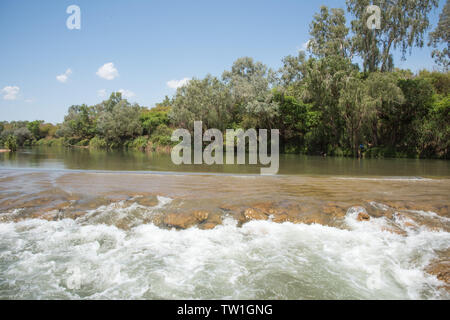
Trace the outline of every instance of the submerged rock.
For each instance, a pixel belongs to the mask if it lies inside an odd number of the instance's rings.
[[[193,214],[195,218],[196,218],[198,222],[202,222],[208,219],[209,215],[209,213],[204,211],[195,211]]]
[[[439,206],[435,206],[433,211],[440,215],[444,217],[449,217],[450,213],[449,209],[449,205],[443,205]]]
[[[330,215],[336,218],[344,218],[346,214],[346,210],[343,208],[336,205],[330,204],[329,204],[322,209],[322,210],[325,214]]]
[[[328,219],[322,214],[318,212],[314,213],[308,213],[299,215],[296,217],[290,217],[289,221],[296,224],[305,224],[309,225],[313,224],[328,225]]]
[[[278,213],[280,214],[275,214],[270,216],[272,221],[276,223],[281,223],[289,221],[289,217],[288,214],[284,213]]]
[[[426,270],[429,274],[435,275],[438,279],[446,284],[445,289],[449,291],[450,291],[450,261],[439,261],[430,265]]]
[[[370,216],[365,212],[360,212],[357,217],[357,220],[360,221],[368,221],[370,220]]]
[[[158,202],[157,198],[153,196],[154,197],[147,197],[143,196],[145,197],[139,197],[135,200],[139,205],[147,207],[153,207],[157,205],[158,203]]]
[[[193,226],[194,225],[198,222],[194,215],[182,213],[170,213],[164,217],[164,224],[165,224],[170,227],[173,227],[182,229],[186,229]]]
[[[222,220],[222,215],[218,213],[213,213],[209,214],[206,222],[204,223],[211,223],[216,225],[221,224],[222,224],[223,218]]]
[[[196,211],[192,213],[170,213],[164,216],[163,222],[166,226],[173,227],[180,229],[186,229],[202,223],[206,221],[209,217],[209,213],[205,211]],[[208,222],[216,226],[217,224],[212,221]]]
[[[218,225],[214,223],[205,223],[201,225],[200,226],[199,228],[203,230],[209,230],[213,229]]]
[[[244,213],[244,217],[246,221],[255,220],[268,220],[268,215],[261,210],[256,208],[247,208]]]

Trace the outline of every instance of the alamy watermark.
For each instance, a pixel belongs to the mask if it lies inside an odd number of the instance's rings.
[[[368,18],[366,23],[367,27],[371,30],[377,30],[381,29],[381,10],[379,6],[375,5],[371,5],[366,8],[366,13],[370,15]]]
[[[75,5],[71,5],[67,7],[66,12],[66,13],[71,15],[66,19],[66,25],[69,30],[73,30],[75,29],[80,30],[81,28],[81,10],[79,6]]]
[[[270,156],[268,152],[268,129],[259,129],[259,133],[254,129],[249,129],[245,131],[242,129],[227,129],[225,139],[226,165],[236,164],[241,165],[246,164],[246,156],[248,155],[248,164],[254,165],[259,164],[267,167],[262,167],[259,172],[263,175],[274,175],[278,173],[279,167],[279,130],[275,129],[271,129],[270,152]],[[194,139],[193,143],[194,149],[193,160],[193,164],[204,164],[211,165],[213,164],[224,165],[224,135],[219,129],[208,129],[203,135],[203,124],[201,120],[194,123]],[[185,129],[178,129],[173,132],[171,139],[174,142],[182,141],[172,149],[171,156],[172,162],[177,165],[186,164],[192,164],[192,140],[191,133]],[[203,151],[203,142],[212,142],[207,146]],[[248,139],[248,153],[246,151],[246,142]]]

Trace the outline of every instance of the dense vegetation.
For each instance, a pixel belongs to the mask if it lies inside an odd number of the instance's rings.
[[[287,153],[324,154],[339,156],[358,156],[362,151],[366,157],[412,157],[449,158],[450,128],[450,76],[448,71],[449,61],[449,0],[445,5],[437,28],[430,33],[428,44],[434,48],[433,57],[440,70],[431,72],[424,70],[416,74],[395,68],[391,51],[399,48],[405,58],[412,47],[422,47],[429,24],[428,14],[437,4],[437,0],[421,0],[401,1],[396,5],[383,1],[381,30],[370,30],[366,25],[368,15],[364,9],[371,3],[367,0],[347,0],[348,13],[354,17],[348,28],[344,10],[323,8],[314,17],[310,27],[311,38],[305,52],[283,58],[281,70],[271,70],[267,66],[248,57],[238,59],[220,78],[210,75],[202,79],[193,79],[177,90],[176,94],[151,109],[131,104],[118,93],[113,93],[109,99],[93,106],[71,106],[62,124],[55,126],[38,121],[4,123],[0,125],[0,143],[11,145],[56,144],[96,148],[114,148],[121,147],[145,150],[167,150],[171,144],[170,138],[173,128],[185,128],[192,130],[194,121],[203,121],[204,129],[251,128],[280,129],[281,151]]]

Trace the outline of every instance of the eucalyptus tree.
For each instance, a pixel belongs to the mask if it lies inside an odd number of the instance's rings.
[[[296,86],[302,82],[304,75],[305,71],[306,55],[304,51],[300,51],[296,57],[291,55],[287,56],[282,59],[283,66],[278,70],[278,75],[280,84],[285,88],[287,88],[292,85]]]
[[[398,78],[396,74],[392,73],[387,73],[375,72],[370,74],[366,80],[367,94],[367,104],[370,104],[374,108],[375,114],[373,118],[368,118],[367,125],[367,137],[370,143],[376,146],[382,143],[387,143],[391,145],[395,143],[399,123],[395,116],[400,110],[405,100],[404,94],[398,84]]]
[[[310,38],[307,48],[312,57],[307,60],[299,60],[295,68],[301,75],[302,84],[298,87],[301,92],[301,99],[313,106],[309,110],[316,120],[320,116],[320,121],[313,121],[316,125],[313,131],[315,136],[311,137],[324,153],[330,146],[335,147],[342,143],[344,122],[339,109],[339,102],[346,79],[359,70],[351,61],[352,57],[351,46],[344,10],[322,6],[319,13],[315,14],[310,26]]]
[[[194,121],[202,121],[205,129],[214,128],[224,130],[231,120],[232,114],[231,110],[232,106],[231,95],[228,87],[218,79],[208,74],[204,79],[195,79],[191,80],[184,86],[177,89],[177,92],[172,102],[172,108],[169,114],[169,117],[174,125],[180,127],[193,130],[194,126]]]
[[[405,101],[395,115],[398,123],[396,138],[396,144],[401,144],[401,149],[409,153],[417,153],[417,149],[419,144],[421,132],[420,128],[425,120],[427,119],[432,109],[434,90],[431,82],[424,79],[416,78],[415,79],[399,80],[398,85],[401,89],[405,97]]]
[[[305,67],[304,82],[303,101],[312,104],[313,108],[310,110],[317,113],[320,117],[319,124],[315,131],[318,136],[314,140],[319,144],[324,153],[330,144],[333,147],[341,145],[343,132],[343,123],[339,108],[339,100],[347,78],[359,70],[357,66],[353,65],[348,58],[343,57],[339,55],[335,55],[319,59],[312,58],[308,60]]]
[[[307,47],[310,52],[315,56],[319,58],[323,58],[329,56],[338,56],[351,58],[351,44],[348,36],[349,30],[346,25],[345,13],[343,9],[333,8],[329,9],[325,6],[320,7],[320,13],[315,14],[312,22],[310,25],[310,32],[311,38],[308,42]]]
[[[432,56],[437,64],[443,68],[443,70],[448,71],[450,62],[450,0],[447,0],[442,12],[440,16],[438,24],[434,31],[430,33],[430,40],[429,44],[435,49],[432,52]],[[442,51],[438,48],[440,45],[443,46]]]
[[[275,119],[278,114],[278,103],[273,99],[272,88],[275,83],[275,73],[260,62],[255,62],[251,57],[244,57],[238,59],[234,62],[230,71],[225,71],[222,76],[224,82],[230,90],[233,102],[233,119],[236,123],[240,120],[252,120],[245,125],[247,121],[243,121],[245,126],[257,127],[271,129],[275,123]]]
[[[349,143],[350,149],[352,149],[355,157],[358,153],[359,145],[363,142],[362,131],[363,125],[368,122],[368,120],[372,118],[375,113],[375,108],[369,101],[367,93],[367,86],[364,80],[357,76],[357,73],[344,79],[339,102],[340,113],[344,121],[344,130]]]
[[[383,72],[392,70],[393,66],[393,61],[392,52],[396,49],[400,50],[403,59],[405,59],[407,53],[414,47],[423,47],[424,43],[424,36],[426,31],[429,27],[429,14],[432,9],[438,6],[439,0],[347,0],[347,9],[356,18],[351,22],[353,34],[352,42],[354,51],[363,59],[365,71],[371,71],[380,70]],[[371,15],[367,9],[371,4],[376,5],[380,8],[380,14],[381,21],[380,29],[371,29],[367,27],[367,22]]]

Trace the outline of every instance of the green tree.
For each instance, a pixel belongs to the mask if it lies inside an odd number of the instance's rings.
[[[304,86],[305,90],[303,94],[304,102],[312,104],[311,112],[314,112],[314,118],[319,114],[321,118],[318,123],[315,118],[314,122],[316,126],[315,135],[313,139],[316,151],[325,152],[330,146],[334,148],[341,145],[343,136],[343,129],[342,131],[343,121],[339,108],[339,101],[346,79],[357,71],[357,67],[351,64],[349,59],[338,55],[318,59],[309,59],[307,63],[304,79]]]
[[[310,25],[310,35],[312,37],[308,43],[308,50],[317,57],[321,58],[329,56],[334,56],[351,57],[351,45],[348,36],[349,29],[346,26],[345,10],[333,8],[329,10],[325,5],[320,8],[320,13],[315,15],[313,21]]]
[[[301,85],[303,81],[305,70],[306,57],[305,52],[299,51],[298,55],[294,56],[290,55],[283,58],[282,60],[283,66],[279,69],[278,73],[279,77],[279,81],[282,87],[282,88],[290,90],[290,94],[294,95],[300,91],[301,91]]]
[[[426,31],[429,27],[429,14],[432,9],[438,5],[438,0],[376,0],[372,2],[371,0],[347,0],[347,9],[356,18],[351,22],[354,35],[352,39],[353,47],[356,53],[363,59],[365,70],[370,71],[380,70],[383,72],[388,71],[393,69],[393,64],[392,51],[398,48],[401,52],[404,60],[406,55],[414,46],[423,47],[424,43],[424,36]],[[367,7],[373,4],[379,6],[381,10],[381,29],[377,30],[372,30],[367,27],[367,22],[370,16],[367,11]]]
[[[366,81],[368,101],[376,110],[376,116],[371,119],[367,122],[367,138],[373,146],[378,146],[384,144],[394,145],[397,138],[398,126],[399,124],[396,116],[400,111],[405,100],[402,90],[398,86],[398,79],[393,73],[386,73],[376,72],[370,74]]]
[[[42,138],[43,137],[41,132],[40,128],[44,121],[38,120],[30,122],[27,125],[28,130],[30,131],[33,138],[33,139],[38,140]]]
[[[169,117],[175,126],[192,130],[194,121],[203,121],[204,128],[216,128],[222,130],[226,129],[232,117],[232,108],[230,91],[220,80],[208,74],[203,80],[195,79],[191,80],[187,85],[177,89],[177,91]]]
[[[84,140],[88,140],[95,136],[96,129],[95,125],[96,117],[95,112],[93,108],[84,104],[82,105],[75,105],[70,107],[68,113],[65,117],[59,133],[66,138],[73,138],[75,143]]]
[[[274,100],[279,104],[279,119],[276,127],[280,130],[281,138],[281,150],[285,152],[290,151],[288,150],[300,151],[304,143],[304,136],[307,130],[306,121],[306,117],[307,107],[294,97],[286,95],[278,90],[274,90]]]
[[[11,135],[9,135],[6,140],[5,143],[5,147],[11,151],[14,152],[17,150],[17,142],[15,136]]]
[[[170,110],[170,107],[158,106],[149,110],[143,111],[140,116],[140,119],[142,126],[144,134],[151,135],[156,129],[156,128],[162,124],[167,125],[169,124],[169,118],[168,114]]]
[[[420,147],[421,155],[425,157],[431,157],[436,156],[440,158],[450,159],[450,96],[435,95],[432,108],[427,119],[421,123]]]
[[[421,132],[420,129],[424,120],[428,118],[429,113],[432,109],[433,97],[433,88],[431,83],[422,79],[409,79],[407,80],[400,80],[398,84],[402,91],[405,97],[405,101],[396,113],[394,117],[398,124],[396,132],[397,137],[395,143],[400,149],[410,153],[411,154],[416,154],[418,150]]]
[[[31,133],[26,126],[22,126],[24,127],[20,127],[14,130],[14,136],[16,140],[16,142],[18,146],[31,145],[32,135]]]
[[[269,129],[273,127],[276,118],[278,114],[278,104],[273,98],[271,88],[275,82],[275,73],[260,62],[255,62],[251,57],[244,57],[236,60],[233,64],[231,70],[224,72],[222,76],[223,80],[230,90],[233,101],[233,122],[237,123],[240,119],[244,127],[252,127]]]
[[[430,72],[426,70],[421,70],[418,75],[418,78],[423,79],[428,81],[433,85],[434,89],[438,95],[439,94],[446,95],[450,93],[450,72],[446,72],[444,73],[436,71]]]
[[[99,136],[107,141],[110,146],[114,147],[123,145],[125,141],[136,138],[138,136],[142,135],[143,130],[140,119],[142,108],[138,105],[132,105],[125,99],[118,100],[117,98],[121,97],[120,93],[112,94],[110,99],[105,103],[108,107],[103,110],[98,116],[96,129]],[[116,105],[112,105],[115,101]]]
[[[446,71],[448,71],[450,60],[450,0],[447,0],[442,12],[440,16],[438,24],[434,31],[430,33],[430,40],[429,44],[435,49],[432,52],[432,56],[435,60],[436,63]],[[443,46],[442,51],[438,48],[441,44]]]
[[[350,149],[353,149],[353,155],[358,156],[359,145],[363,142],[362,130],[364,123],[371,119],[375,111],[374,105],[369,102],[367,86],[363,79],[353,76],[351,76],[344,80],[344,86],[343,86],[339,101],[339,106],[344,122],[344,130],[349,141]]]

